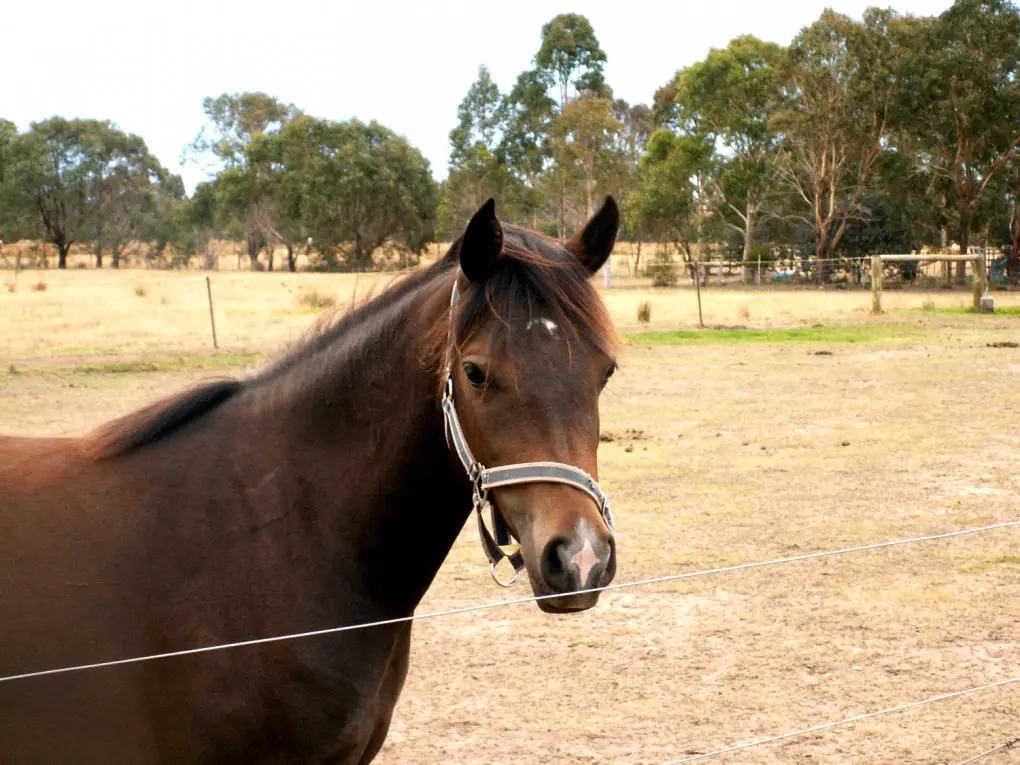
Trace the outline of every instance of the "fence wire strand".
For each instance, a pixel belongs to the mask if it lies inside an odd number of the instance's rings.
[[[958,765],[971,765],[982,760],[987,758],[992,755],[1005,751],[1013,749],[1020,748],[1020,736],[1003,744],[983,752],[977,755],[957,764]]]
[[[1010,521],[931,535],[894,540],[801,555],[631,581],[564,593],[510,599],[427,613],[288,634],[213,645],[130,658],[23,673],[0,678],[1,683],[67,673],[119,666],[157,660],[260,645],[276,642],[331,635],[351,631],[431,619],[528,603],[586,593],[612,591],[635,587],[674,582],[705,576],[753,569],[929,541],[933,541],[1020,526],[1020,520]]]
[[[785,740],[867,720],[958,697],[981,691],[997,688],[1020,682],[1020,676],[1010,678],[958,691],[942,694],[925,699],[851,717],[772,737],[666,762],[661,765],[674,765],[708,759],[723,755]]]

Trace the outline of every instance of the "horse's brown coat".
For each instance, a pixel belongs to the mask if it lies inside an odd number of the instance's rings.
[[[79,439],[0,438],[0,677],[408,615],[424,595],[470,511],[470,486],[444,441],[438,391],[451,284],[472,256],[457,242],[445,260],[406,279],[250,380],[212,382],[105,425]],[[0,683],[0,764],[45,765],[368,763],[381,747],[406,673],[411,629],[407,624]],[[515,396],[504,390],[477,396],[458,373],[457,400],[479,455],[570,460],[594,472],[598,384],[612,348],[605,313],[587,280],[605,235],[569,254],[534,235],[507,227],[504,252],[483,283],[468,286],[455,338],[464,352],[484,341],[493,376],[513,360]],[[521,540],[537,592],[543,528],[565,530],[598,512],[564,487],[531,486],[505,497],[509,522]],[[537,348],[524,342],[523,326],[538,307],[591,341]],[[542,350],[541,380],[528,371]],[[611,199],[597,221],[617,215]]]

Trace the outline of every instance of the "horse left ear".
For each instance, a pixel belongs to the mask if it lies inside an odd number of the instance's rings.
[[[491,275],[502,253],[504,240],[502,227],[495,215],[495,199],[489,198],[474,215],[468,224],[462,239],[460,249],[460,267],[471,282],[482,283]]]
[[[620,216],[618,207],[612,196],[607,196],[602,206],[588,222],[565,243],[565,249],[577,258],[591,274],[595,274],[603,265],[614,247],[619,226]]]

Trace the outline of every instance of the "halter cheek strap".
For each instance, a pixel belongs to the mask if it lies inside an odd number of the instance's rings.
[[[509,544],[510,536],[504,520],[497,510],[487,499],[488,492],[495,488],[531,483],[558,483],[574,487],[587,494],[594,500],[606,525],[613,532],[614,526],[607,495],[590,475],[581,469],[564,463],[543,461],[522,463],[486,468],[474,458],[466,439],[455,407],[452,368],[453,340],[453,310],[460,294],[455,278],[451,299],[450,336],[445,368],[445,381],[442,403],[447,443],[456,453],[472,483],[474,507],[477,517],[481,542],[490,564],[490,571],[495,581],[502,586],[509,587],[515,585],[525,565],[520,550],[508,555],[500,548]],[[496,565],[506,557],[514,569],[514,578],[508,583],[502,582],[495,574]],[[489,533],[482,517],[482,511],[486,505],[490,506],[492,523],[496,539]]]

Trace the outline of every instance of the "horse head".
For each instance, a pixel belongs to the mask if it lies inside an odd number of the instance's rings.
[[[611,321],[589,278],[599,270],[613,249],[619,224],[619,210],[610,196],[599,211],[563,246],[533,232],[499,223],[491,198],[475,214],[450,252],[460,263],[451,290],[451,310],[442,384],[448,439],[474,485],[476,511],[490,504],[497,533],[505,527],[520,544],[519,553],[509,556],[515,568],[526,568],[540,607],[547,612],[582,611],[598,603],[598,589],[612,582],[616,568],[616,551],[607,497],[598,484],[599,396],[616,368]],[[494,566],[503,556],[480,521],[483,543]]]

